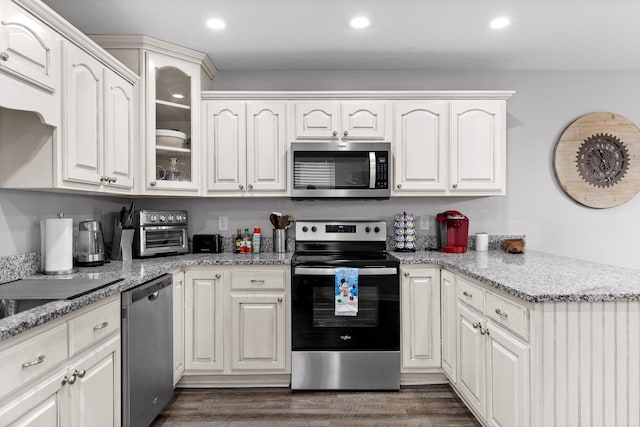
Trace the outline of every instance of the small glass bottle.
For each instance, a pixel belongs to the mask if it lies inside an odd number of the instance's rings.
[[[251,253],[252,251],[252,238],[248,228],[244,228],[243,245],[243,252],[246,253]]]
[[[240,227],[239,229],[238,227],[235,241],[235,245],[234,252],[236,253],[240,253],[242,250],[242,246],[243,240]]]

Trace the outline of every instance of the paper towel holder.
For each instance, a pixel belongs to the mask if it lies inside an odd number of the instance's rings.
[[[42,274],[49,275],[65,275],[75,273],[78,271],[78,268],[74,266],[70,269],[60,270],[46,270],[45,245],[46,240],[45,235],[45,230],[46,224],[45,220],[41,220],[41,266]],[[64,213],[58,213],[57,216],[58,219],[64,219]],[[70,241],[72,245],[73,238],[72,223],[70,229],[71,232]],[[71,258],[73,263],[73,256],[72,258]]]

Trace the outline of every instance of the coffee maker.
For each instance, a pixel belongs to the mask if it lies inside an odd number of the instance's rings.
[[[443,252],[448,253],[464,253],[467,251],[468,239],[468,234],[469,218],[457,211],[449,210],[436,215],[438,249]]]
[[[79,222],[79,228],[77,242],[77,251],[76,264],[79,266],[99,266],[103,265],[105,260],[104,243],[101,223],[96,220],[88,220]]]

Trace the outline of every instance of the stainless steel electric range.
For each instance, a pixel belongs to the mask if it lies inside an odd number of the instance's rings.
[[[350,221],[296,221],[296,235],[295,252],[292,259],[292,372],[291,389],[296,390],[322,390],[331,389],[354,390],[379,390],[400,389],[400,344],[399,261],[386,252],[386,223],[382,221]]]

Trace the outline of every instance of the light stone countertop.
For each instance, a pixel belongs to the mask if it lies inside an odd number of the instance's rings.
[[[420,251],[412,253],[391,253],[400,260],[401,265],[424,264],[438,265],[454,272],[461,273],[514,296],[533,303],[549,301],[640,301],[640,271],[628,269],[529,250],[524,254],[509,254],[499,250],[480,252],[471,250],[464,254],[447,254],[434,251]],[[196,254],[135,260],[128,262],[114,261],[101,267],[81,268],[79,272],[68,277],[122,280],[85,296],[69,301],[54,301],[39,307],[0,320],[0,341],[4,340],[93,303],[141,284],[168,272],[189,266],[228,265],[290,265],[292,252],[280,254],[266,252],[258,254]],[[40,278],[49,277],[39,275],[30,278]]]

